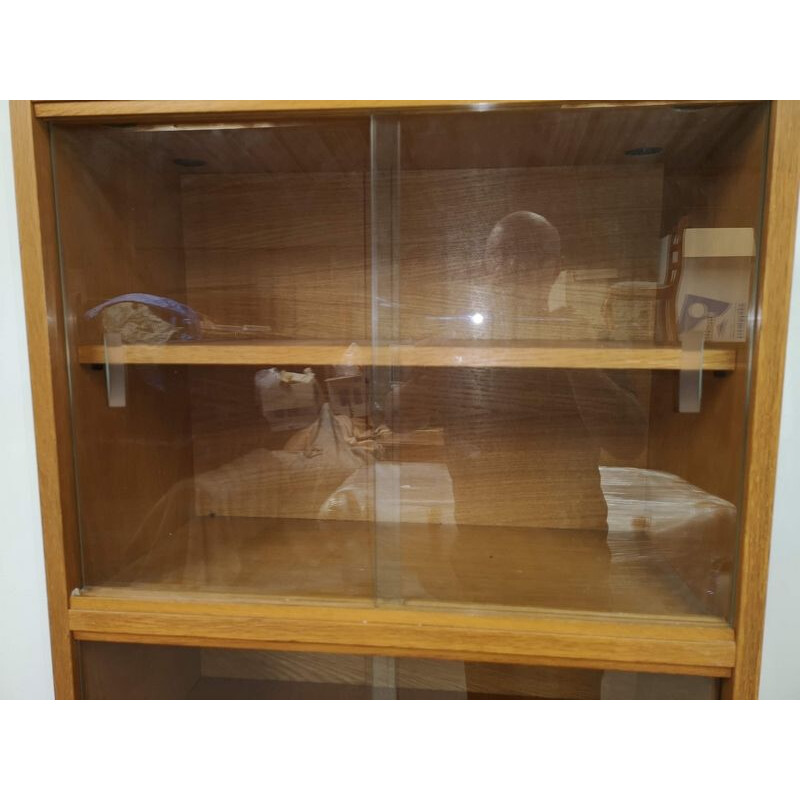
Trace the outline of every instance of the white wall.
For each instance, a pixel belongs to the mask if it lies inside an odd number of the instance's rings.
[[[7,101],[0,102],[0,440],[4,457],[0,461],[0,645],[0,698],[44,698],[53,697],[35,454],[22,296]],[[763,660],[761,694],[762,698],[800,698],[800,535],[800,323],[800,277],[794,283],[786,373]],[[800,276],[800,238],[794,275]]]
[[[763,651],[760,697],[766,699],[791,698],[800,699],[800,397],[800,235],[797,236],[784,385],[781,428],[767,599],[766,622]]]
[[[0,699],[53,698],[53,693],[45,587],[43,554],[33,425],[13,180],[8,103],[0,100],[0,454],[0,624]]]

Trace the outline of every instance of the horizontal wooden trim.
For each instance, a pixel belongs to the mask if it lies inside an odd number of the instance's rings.
[[[76,632],[73,637],[78,641],[92,641],[125,644],[163,645],[291,652],[321,652],[346,655],[381,656],[401,658],[426,658],[431,657],[416,650],[389,648],[327,645],[323,647],[307,644],[262,642],[172,636],[86,632]],[[436,657],[441,660],[545,666],[564,668],[590,669],[663,674],[679,674],[718,678],[728,678],[732,673],[731,668],[691,666],[676,670],[674,665],[628,662],[621,666],[619,662],[594,660],[589,664],[583,659],[574,659],[505,655],[501,658],[485,653],[464,652],[444,652]]]
[[[346,364],[415,367],[474,367],[625,369],[681,369],[681,348],[672,346],[595,344],[591,345],[528,345],[523,342],[498,345],[477,342],[469,344],[364,346],[349,350],[348,345],[307,342],[242,342],[208,342],[156,345],[124,345],[114,349],[114,363],[142,364],[244,365],[315,364]],[[704,368],[730,372],[736,365],[735,349],[709,348],[704,351]],[[103,364],[107,353],[103,345],[85,345],[78,348],[79,362],[86,364]]]
[[[700,617],[695,621],[614,615],[553,613],[465,613],[373,607],[301,606],[251,602],[205,602],[201,599],[142,599],[130,591],[106,589],[77,595],[71,599],[70,626],[76,639],[186,644],[205,646],[312,650],[322,652],[356,652],[458,660],[479,660],[594,668],[729,676],[734,663],[735,648],[732,628],[720,620]]]
[[[55,121],[99,122],[160,121],[168,120],[173,122],[210,120],[222,117],[233,119],[248,119],[271,114],[341,114],[368,113],[372,111],[421,111],[520,108],[518,107],[591,108],[626,106],[659,106],[675,104],[685,105],[718,103],[728,104],[733,101],[624,100],[552,101],[518,100],[204,100],[108,100],[104,101],[38,101],[33,104],[37,118]]]

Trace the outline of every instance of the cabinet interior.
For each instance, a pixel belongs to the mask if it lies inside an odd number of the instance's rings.
[[[768,114],[762,104],[423,114],[384,117],[273,118],[237,125],[53,127],[53,155],[68,339],[84,588],[230,595],[321,603],[401,603],[410,607],[542,609],[684,617],[729,615],[741,493],[750,342],[709,348],[702,377],[702,407],[697,414],[678,413],[680,344],[660,341],[650,321],[617,337],[605,327],[609,286],[658,282],[661,241],[686,217],[693,228],[751,228],[759,236]],[[448,445],[446,417],[480,398],[486,382],[513,407],[562,392],[567,371],[574,390],[591,395],[600,370],[586,366],[609,363],[637,411],[605,414],[602,447],[585,456],[580,432],[568,413],[485,433],[486,470],[463,477],[461,450]],[[497,221],[520,208],[545,217],[560,235],[560,271],[576,284],[583,315],[558,322],[524,314],[525,293],[512,282],[489,290],[482,276],[488,239]],[[143,292],[184,303],[218,326],[269,326],[263,337],[217,338],[127,348],[125,407],[109,408],[101,321],[85,314],[111,297]],[[359,367],[367,409],[343,427],[319,409],[314,434],[267,423],[254,382],[261,369],[314,370],[323,406],[348,359]],[[604,469],[605,503],[629,470],[667,472],[698,490],[700,511],[654,532],[646,515],[615,529],[598,500],[600,481],[572,465],[590,458]],[[199,678],[250,680],[239,671],[233,677],[213,672],[216,655],[179,648],[196,692],[215,690]],[[531,456],[519,443],[536,437],[542,478],[520,487]],[[648,477],[635,491],[643,502],[689,503],[685,494],[658,496]],[[354,452],[348,441],[380,425],[391,432]],[[314,464],[315,437],[326,437],[325,468]],[[567,475],[573,483],[556,493],[547,475]],[[417,505],[406,499],[406,487],[428,493]],[[485,333],[471,321],[487,307]],[[637,307],[632,299],[619,305],[630,318]],[[417,388],[410,402],[401,391],[409,383]],[[599,692],[596,673],[585,692]]]

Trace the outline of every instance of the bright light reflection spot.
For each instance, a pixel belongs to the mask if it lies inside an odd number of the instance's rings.
[[[482,313],[476,311],[470,318],[473,324],[477,325],[481,325],[484,321],[484,317]]]

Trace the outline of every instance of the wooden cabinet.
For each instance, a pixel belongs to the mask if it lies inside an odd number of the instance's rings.
[[[797,190],[800,105],[791,102],[699,103],[87,102],[20,102],[12,114],[56,687],[59,696],[411,697],[751,697],[756,696]]]

